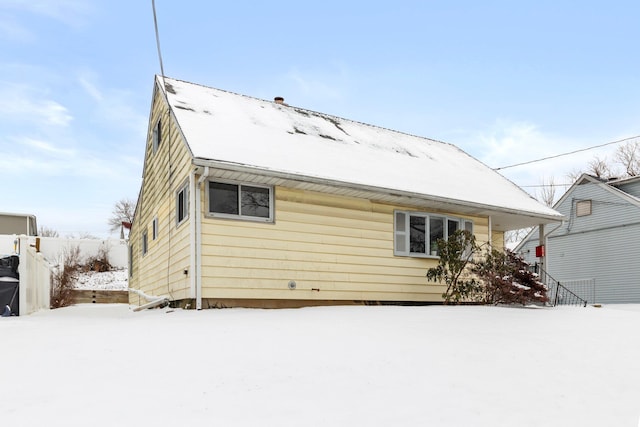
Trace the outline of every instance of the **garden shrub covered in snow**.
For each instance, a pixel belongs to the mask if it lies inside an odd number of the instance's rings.
[[[438,265],[427,270],[427,279],[445,283],[446,289],[442,296],[446,304],[466,302],[479,302],[487,304],[517,304],[544,303],[548,301],[546,294],[546,286],[539,280],[537,275],[529,270],[526,262],[511,251],[498,251],[494,249],[485,251],[477,244],[473,234],[465,230],[457,230],[447,240],[441,239],[437,241],[439,257]]]

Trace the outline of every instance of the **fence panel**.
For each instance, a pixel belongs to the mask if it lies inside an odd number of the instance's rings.
[[[20,250],[19,254],[20,260],[19,269],[20,277],[19,281],[20,315],[30,314],[39,310],[50,308],[51,267],[42,254],[37,252],[34,247],[29,245],[30,238],[22,235],[19,239],[19,244]]]

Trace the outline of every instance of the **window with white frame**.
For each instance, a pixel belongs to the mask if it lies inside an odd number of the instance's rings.
[[[152,222],[152,240],[156,240],[158,236],[158,218],[156,217],[155,216]]]
[[[148,233],[146,229],[145,229],[142,234],[142,240],[141,244],[142,250],[142,254],[145,255],[148,251]]]
[[[188,181],[177,191],[176,196],[176,225],[180,225],[188,218],[189,210],[189,202],[188,185]]]
[[[229,182],[209,181],[208,193],[209,201],[209,214],[215,217],[219,217],[254,220],[259,221],[273,221],[273,187],[250,184],[244,184]]]
[[[161,141],[161,121],[159,118],[154,127],[152,133],[152,148],[154,154],[158,149],[160,145]]]
[[[402,256],[427,257],[434,257],[438,256],[438,252],[437,243],[438,239],[446,239],[456,231],[462,229],[473,232],[473,225],[472,221],[443,215],[420,212],[396,211],[394,221],[394,254]]]

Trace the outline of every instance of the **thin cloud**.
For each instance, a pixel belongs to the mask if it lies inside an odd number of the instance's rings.
[[[472,142],[467,146],[473,146],[473,152],[482,153],[477,157],[492,168],[501,167],[550,156],[588,146],[592,142],[563,137],[544,132],[534,123],[498,120],[490,127],[470,134],[466,137]],[[597,150],[578,153],[568,156],[501,170],[500,173],[533,194],[536,189],[530,186],[543,184],[544,180],[554,179],[557,184],[569,182],[568,175],[587,168],[589,161],[597,155],[602,157],[615,150],[615,146]]]
[[[53,100],[43,98],[36,89],[25,85],[7,85],[5,88],[0,82],[0,88],[4,94],[0,99],[0,114],[13,120],[32,123],[37,126],[48,125],[67,127],[73,119],[67,108]]]
[[[17,19],[10,16],[0,20],[0,38],[19,43],[30,43],[36,40],[35,34],[24,26],[19,24]]]
[[[71,26],[78,27],[86,25],[88,16],[92,14],[94,7],[90,1],[84,0],[58,0],[54,1],[48,0],[32,0],[28,1],[20,0],[3,0],[0,4],[0,9],[22,11],[48,17]]]
[[[303,72],[295,68],[290,70],[286,75],[286,79],[294,83],[299,93],[315,98],[322,99],[337,99],[342,98],[343,91],[339,86],[347,79],[348,74],[345,67],[338,67],[338,71],[322,72]]]
[[[96,101],[99,102],[103,101],[104,97],[100,91],[93,83],[89,81],[89,79],[83,76],[79,76],[78,80],[81,86],[85,91],[88,95]]]

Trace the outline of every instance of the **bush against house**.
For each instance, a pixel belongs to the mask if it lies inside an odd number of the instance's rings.
[[[426,277],[431,280],[446,284],[446,288],[442,296],[446,304],[456,304],[464,302],[479,302],[487,304],[519,304],[544,303],[548,301],[546,294],[547,288],[538,278],[537,274],[530,271],[528,263],[511,251],[485,250],[477,245],[474,235],[466,230],[457,230],[447,240],[441,239],[437,240],[439,259],[438,265],[427,270]]]
[[[500,251],[493,249],[484,257],[473,265],[473,271],[483,283],[484,299],[485,304],[520,304],[525,305],[535,303],[544,303],[548,301],[546,287],[539,279],[538,275],[529,270],[529,264],[520,257],[510,250]]]
[[[437,243],[439,262],[437,266],[428,270],[426,276],[430,280],[446,284],[446,290],[442,295],[446,304],[452,303],[456,304],[467,301],[476,301],[482,293],[482,286],[473,273],[473,258],[481,251],[476,242],[475,236],[467,230],[457,230],[446,240],[438,238]]]

